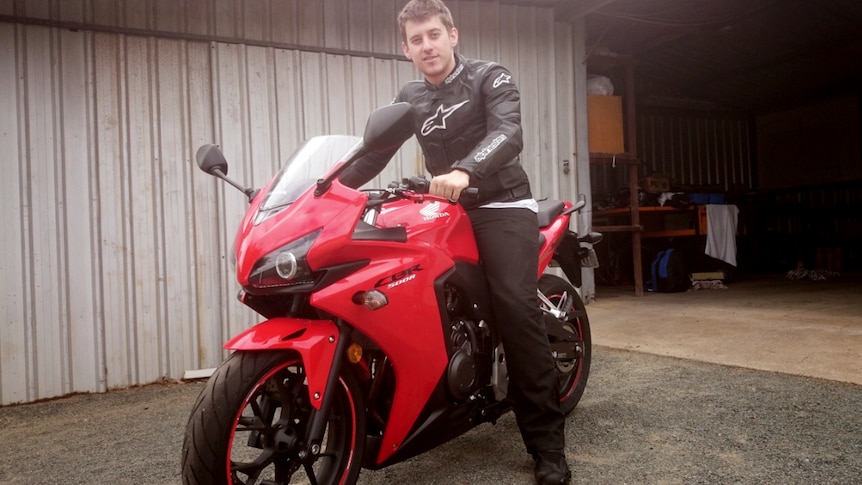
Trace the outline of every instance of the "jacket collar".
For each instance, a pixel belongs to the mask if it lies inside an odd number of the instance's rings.
[[[455,54],[456,66],[452,71],[444,80],[441,85],[437,86],[431,83],[426,80],[425,83],[429,88],[433,90],[442,89],[449,85],[457,79],[458,79],[463,72],[465,68],[465,58],[459,54]]]
[[[453,70],[444,80],[443,85],[447,85],[450,84],[460,76],[463,71],[465,67],[465,59],[460,55],[456,53],[456,66]]]

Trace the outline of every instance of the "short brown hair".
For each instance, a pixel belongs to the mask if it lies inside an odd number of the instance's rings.
[[[454,27],[454,22],[450,11],[442,0],[410,0],[403,8],[398,16],[398,20],[402,39],[406,42],[406,23],[409,21],[417,22],[426,20],[436,15],[438,16],[446,29],[450,32]]]

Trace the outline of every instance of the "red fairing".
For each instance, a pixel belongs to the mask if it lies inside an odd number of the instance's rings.
[[[312,405],[319,409],[323,399],[326,382],[332,362],[339,336],[338,329],[332,321],[285,318],[275,318],[256,325],[233,338],[225,344],[224,348],[231,350],[275,350],[288,349],[297,351],[306,365],[310,398]]]
[[[352,235],[368,195],[334,181],[324,195],[315,198],[312,188],[301,196],[289,207],[289,217],[278,214],[255,226],[251,216],[246,216],[238,233],[236,247],[238,280],[245,286],[255,262],[298,236],[322,229],[307,256],[308,265],[314,270],[351,261],[370,260],[368,265],[338,282],[318,291],[310,297],[313,306],[343,319],[373,339],[390,358],[398,383],[378,462],[386,460],[406,437],[446,369],[448,363],[447,346],[433,282],[453,267],[455,258],[477,264],[478,253],[468,218],[462,207],[437,198],[428,197],[421,203],[405,200],[387,204],[377,221],[379,227],[405,226],[410,243],[378,241],[353,240]],[[299,343],[292,340],[277,344],[278,337],[285,335],[283,319],[277,319],[279,326],[266,322],[267,328],[248,330],[249,338],[231,341],[246,344],[267,342],[280,348],[293,348]],[[372,311],[351,301],[352,294],[375,289],[387,294],[390,304],[380,310]],[[309,370],[325,379],[332,357],[321,361],[307,352],[303,356]],[[323,336],[316,328],[314,344],[319,344]],[[256,206],[251,206],[249,214],[256,213]]]
[[[239,283],[244,286],[248,285],[250,274],[255,264],[264,256],[281,247],[288,242],[310,233],[322,227],[326,228],[317,240],[316,245],[330,244],[349,239],[352,231],[346,230],[345,226],[352,229],[363,209],[367,195],[334,182],[333,188],[320,197],[314,197],[314,187],[309,189],[285,210],[289,217],[282,217],[286,214],[277,214],[255,226],[253,220],[263,197],[257,197],[250,207],[240,226],[235,241],[237,268],[236,272]],[[309,260],[310,265],[314,269],[318,267]]]
[[[570,220],[570,215],[560,216],[554,219],[550,225],[540,229],[540,234],[544,235],[544,242],[540,250],[539,255],[538,276],[541,276],[550,263],[554,255],[554,252],[560,241],[565,235],[569,226]],[[569,202],[565,202],[563,211],[567,210],[573,205]]]
[[[437,198],[426,198],[425,202],[419,203],[419,211],[416,202],[403,200],[387,205],[381,213],[377,223],[385,227],[404,226],[410,239],[419,242],[426,243],[432,247],[439,248],[448,253],[452,259],[464,261],[474,264],[478,263],[478,252],[469,219],[461,206],[444,201]]]
[[[386,227],[405,226],[410,242],[357,241],[339,236],[342,223],[340,216],[325,228],[309,253],[308,260],[311,267],[322,267],[340,262],[367,259],[371,261],[367,266],[339,282],[318,291],[312,297],[312,305],[347,321],[372,339],[390,358],[398,383],[378,459],[379,464],[395,452],[407,435],[446,369],[448,361],[446,340],[433,283],[454,266],[454,257],[475,263],[479,254],[463,208],[429,197],[425,202],[399,201],[388,204],[378,219],[378,225]],[[372,289],[382,291],[388,297],[389,305],[376,311],[345,301],[351,294]],[[334,196],[341,198],[353,190],[335,183],[332,188]]]

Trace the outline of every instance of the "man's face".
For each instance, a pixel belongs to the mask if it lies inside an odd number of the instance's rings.
[[[424,75],[427,80],[434,84],[440,84],[455,67],[454,49],[457,44],[458,38],[457,29],[447,30],[437,15],[418,22],[408,21],[405,25],[406,42],[401,43],[404,53]]]

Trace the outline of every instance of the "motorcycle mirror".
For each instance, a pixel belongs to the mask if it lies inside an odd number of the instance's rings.
[[[198,165],[201,170],[211,175],[217,176],[222,175],[227,175],[228,171],[228,164],[223,154],[217,145],[213,144],[204,144],[196,151],[196,160]]]
[[[363,145],[369,150],[385,150],[401,145],[414,134],[414,115],[411,104],[404,102],[399,102],[378,108],[369,116],[363,138]]]
[[[221,179],[239,190],[245,194],[250,202],[254,199],[258,191],[241,185],[227,177],[228,165],[226,160],[218,145],[212,144],[207,144],[200,146],[196,153],[196,160],[198,165],[201,170],[211,175]]]

